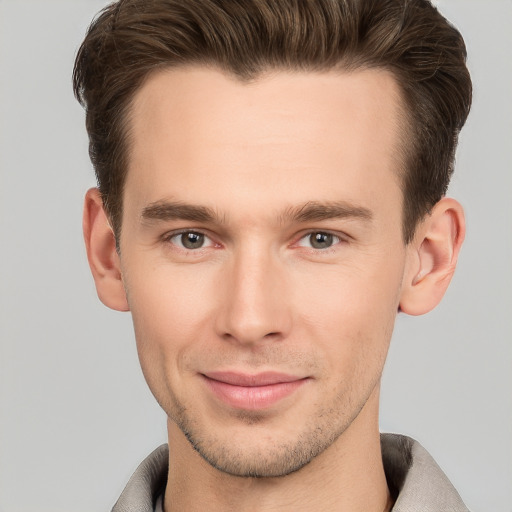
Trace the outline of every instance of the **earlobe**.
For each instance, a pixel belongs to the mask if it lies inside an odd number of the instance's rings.
[[[83,230],[88,260],[95,283],[98,296],[105,305],[114,310],[125,311],[129,310],[121,272],[119,256],[116,249],[116,241],[103,206],[103,202],[98,188],[88,190],[85,197],[83,217]]]
[[[403,284],[399,310],[411,315],[420,315],[429,312],[441,301],[455,271],[458,256],[465,234],[465,226],[464,213],[461,205],[453,199],[443,198],[434,207],[431,214],[427,216],[417,228],[415,239],[408,248],[408,262]]]

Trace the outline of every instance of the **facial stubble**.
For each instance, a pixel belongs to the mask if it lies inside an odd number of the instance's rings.
[[[212,467],[224,473],[241,478],[272,478],[286,476],[302,469],[334,443],[347,429],[365,406],[376,385],[372,385],[366,392],[362,401],[356,405],[351,400],[352,393],[346,389],[338,394],[332,407],[321,410],[316,415],[308,417],[300,434],[294,438],[287,436],[285,441],[272,438],[267,428],[271,418],[267,412],[251,411],[234,411],[232,417],[245,431],[243,436],[253,436],[268,439],[263,448],[248,450],[243,445],[224,441],[212,434],[188,413],[187,407],[179,406],[175,396],[172,397],[176,406],[172,408],[175,412],[168,416],[179,428],[194,450]]]

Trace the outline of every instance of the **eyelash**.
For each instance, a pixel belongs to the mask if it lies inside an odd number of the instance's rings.
[[[208,248],[214,246],[220,246],[220,244],[215,243],[207,234],[200,230],[190,229],[182,229],[184,230],[175,231],[167,234],[163,236],[163,241],[172,245],[176,246],[180,250],[188,252],[198,252],[202,249]],[[185,234],[193,234],[203,236],[207,239],[211,241],[211,245],[204,247],[202,246],[196,249],[189,249],[185,247],[182,247],[172,242],[172,240]]]
[[[328,254],[335,250],[337,246],[341,243],[346,242],[346,239],[341,236],[340,234],[336,234],[329,231],[317,230],[313,230],[302,235],[294,245],[297,245],[317,254],[319,253],[324,254]],[[312,237],[314,235],[325,235],[332,238],[332,244],[327,247],[323,248],[317,248],[309,246],[304,246],[300,244],[300,242],[307,239]]]
[[[316,254],[329,254],[340,244],[349,242],[347,241],[348,236],[334,233],[327,230],[311,230],[302,234],[296,241],[291,244],[292,247],[297,246],[305,249]],[[220,247],[221,245],[213,241],[211,237],[201,230],[189,229],[182,229],[184,230],[175,231],[167,234],[162,237],[163,241],[174,246],[179,250],[189,253],[200,253],[202,249],[207,249],[213,247]],[[185,234],[193,234],[203,236],[211,242],[211,245],[203,246],[193,249],[184,247],[172,242],[172,240]],[[333,243],[329,247],[323,248],[308,247],[299,244],[302,241],[313,235],[326,235],[331,237],[334,239]]]

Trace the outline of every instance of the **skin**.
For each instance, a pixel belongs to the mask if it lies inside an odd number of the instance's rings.
[[[418,227],[414,241],[406,246],[401,238],[402,200],[399,154],[401,97],[393,77],[385,71],[365,70],[349,73],[272,73],[245,85],[214,69],[184,68],[154,74],[135,95],[131,120],[132,143],[125,192],[119,255],[97,189],[89,190],[85,202],[84,230],[89,259],[101,301],[114,309],[132,311],[140,362],[150,388],[167,415],[171,455],[164,509],[197,511],[331,510],[388,511],[392,505],[381,461],[378,424],[379,384],[398,308],[410,314],[424,314],[439,302],[452,276],[464,232],[463,212],[457,201],[444,198]],[[232,406],[213,392],[208,377],[214,372],[233,372],[247,376],[276,371],[302,380],[291,393],[265,407]]]

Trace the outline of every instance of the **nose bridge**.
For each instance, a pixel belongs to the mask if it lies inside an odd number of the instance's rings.
[[[226,298],[219,316],[220,322],[218,326],[221,336],[233,339],[241,343],[256,343],[264,339],[281,339],[286,335],[290,325],[289,309],[284,298],[285,279],[283,264],[277,255],[272,253],[269,249],[257,244],[252,244],[242,248],[234,253],[225,283],[226,287]]]

